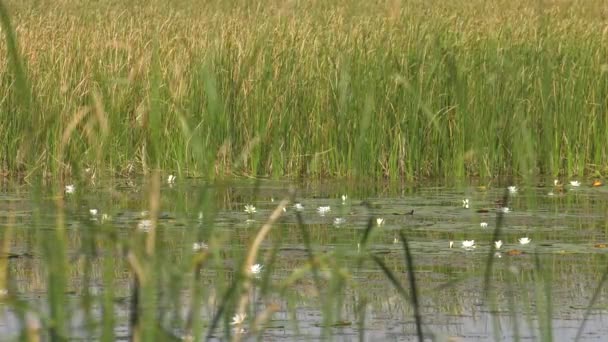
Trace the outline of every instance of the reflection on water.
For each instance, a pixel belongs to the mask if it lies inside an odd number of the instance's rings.
[[[257,261],[264,265],[249,294],[253,314],[275,305],[277,309],[263,332],[265,339],[290,339],[330,338],[336,340],[351,340],[363,334],[367,339],[416,340],[412,307],[401,297],[378,266],[365,256],[366,247],[357,245],[369,221],[375,226],[366,249],[382,258],[404,286],[408,285],[402,247],[396,240],[400,230],[409,238],[414,258],[425,331],[466,341],[507,340],[550,337],[559,342],[574,339],[606,266],[608,222],[608,188],[579,187],[560,194],[548,194],[552,189],[520,186],[510,199],[500,239],[504,242],[494,260],[490,299],[484,300],[484,273],[496,225],[496,200],[502,198],[504,189],[422,187],[412,188],[387,187],[367,188],[341,185],[303,185],[298,191],[297,199],[314,254],[321,259],[317,282],[306,265],[309,259],[294,209],[291,204],[264,242]],[[198,280],[202,289],[201,316],[208,323],[217,312],[222,294],[233,280],[249,244],[281,198],[287,195],[288,183],[206,185],[192,181],[163,188],[158,230],[158,249],[167,265],[159,283],[160,318],[164,325],[176,327],[187,317],[192,277],[179,273],[189,268],[193,242],[209,243],[210,258]],[[98,336],[103,303],[109,299],[115,319],[116,339],[129,339],[128,318],[133,285],[124,250],[145,233],[135,228],[148,218],[145,188],[107,184],[96,187],[78,186],[76,192],[66,197],[64,215],[68,268],[66,288],[71,337]],[[5,233],[10,221],[13,227],[8,267],[10,289],[27,305],[26,323],[43,327],[48,323],[48,271],[44,241],[56,232],[58,213],[53,193],[35,192],[23,186],[5,189],[0,198],[0,213]],[[597,340],[608,335],[605,294],[603,290],[589,315],[581,340]],[[10,303],[4,302],[0,319],[0,335],[18,337],[23,323]],[[232,317],[225,317],[214,336],[220,338]],[[476,248],[467,250],[460,247],[463,240],[475,240]],[[522,236],[532,239],[526,246],[519,243]],[[256,211],[245,212],[245,205],[255,205]],[[469,209],[462,208],[463,198],[469,199]]]

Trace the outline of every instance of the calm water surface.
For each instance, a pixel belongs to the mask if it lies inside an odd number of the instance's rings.
[[[400,296],[386,276],[358,244],[370,219],[384,218],[384,224],[373,229],[366,250],[382,258],[405,288],[409,290],[402,245],[397,241],[400,230],[409,238],[413,255],[425,330],[441,338],[457,341],[518,340],[544,340],[544,332],[551,331],[553,341],[572,341],[583,321],[583,317],[607,267],[608,219],[608,187],[567,187],[565,194],[552,187],[520,186],[518,193],[510,196],[500,238],[504,244],[494,258],[490,300],[483,299],[484,273],[498,216],[495,201],[503,197],[504,188],[419,186],[413,187],[383,185],[368,186],[341,184],[298,185],[296,198],[303,206],[303,226],[310,238],[315,255],[323,259],[318,289],[306,267],[308,256],[294,210],[291,205],[264,242],[257,261],[266,266],[250,293],[251,313],[259,313],[272,304],[277,308],[263,334],[264,340],[355,340],[362,334],[369,340],[416,341],[413,308]],[[147,234],[136,230],[148,207],[146,186],[123,181],[101,185],[79,184],[75,193],[66,196],[61,216],[51,189],[35,189],[27,185],[5,186],[0,196],[0,211],[3,235],[13,225],[9,262],[9,288],[28,308],[27,320],[45,328],[48,317],[48,269],[45,259],[49,247],[45,242],[56,233],[57,225],[65,222],[68,265],[67,288],[70,334],[75,339],[97,336],[102,315],[101,302],[110,297],[114,310],[116,339],[129,339],[128,318],[132,285],[131,274],[123,253],[112,241],[128,241]],[[198,278],[202,289],[201,318],[208,322],[218,309],[220,298],[235,278],[234,274],[254,236],[281,199],[288,195],[289,182],[206,184],[197,180],[162,186],[157,249],[168,262],[159,287],[164,294],[159,295],[160,316],[164,326],[178,333],[187,313],[192,277],[180,274],[180,267],[171,268],[171,263],[185,266],[193,255],[192,243],[199,240],[211,244],[211,257]],[[589,315],[581,341],[603,341],[608,335],[607,291],[602,289]],[[1,340],[16,339],[23,326],[12,304],[4,301],[0,318]],[[213,338],[221,338],[231,319],[227,316],[220,323]],[[460,247],[463,240],[475,240],[476,248],[468,251]],[[243,211],[246,204],[255,204],[257,212],[250,216]],[[332,208],[324,217],[317,212],[319,205]],[[518,238],[529,237],[532,243],[520,246]],[[463,208],[462,199],[469,198],[470,208]],[[111,289],[108,285],[108,271],[112,274]],[[361,332],[360,323],[364,317],[365,329]],[[89,209],[98,209],[98,215],[92,215]]]

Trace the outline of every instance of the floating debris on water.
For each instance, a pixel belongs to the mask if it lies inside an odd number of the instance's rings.
[[[508,256],[516,256],[524,254],[521,250],[520,250],[512,249],[514,250],[509,250],[507,253]]]

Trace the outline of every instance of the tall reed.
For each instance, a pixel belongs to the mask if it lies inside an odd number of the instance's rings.
[[[93,166],[102,174],[128,174],[144,172],[156,166],[146,163],[155,154],[160,168],[191,175],[248,175],[282,177],[356,176],[397,179],[540,174],[594,175],[606,172],[608,121],[605,117],[608,90],[605,41],[599,1],[588,1],[576,8],[557,3],[502,2],[493,6],[481,1],[427,5],[414,3],[368,4],[353,0],[328,2],[320,6],[302,3],[287,5],[272,0],[259,2],[259,6],[235,1],[230,7],[213,1],[204,6],[195,0],[171,4],[154,1],[119,5],[108,0],[85,6],[67,2],[51,6],[7,2],[17,28],[15,36],[5,30],[10,63],[0,66],[2,138],[5,148],[2,157],[4,171],[16,175],[26,173],[71,174]],[[75,130],[65,152],[67,168],[57,164],[61,135],[72,122]],[[147,129],[151,124],[158,126],[158,131]]]

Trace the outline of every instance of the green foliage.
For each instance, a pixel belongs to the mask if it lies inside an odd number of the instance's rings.
[[[95,3],[64,2],[56,6],[30,5],[9,1],[17,31],[13,36],[6,17],[3,21],[10,63],[0,66],[2,98],[0,105],[5,150],[2,157],[4,172],[45,171],[55,174],[95,166],[103,173],[143,172],[158,167],[194,175],[234,175],[307,177],[352,176],[398,179],[542,174],[593,175],[606,172],[608,127],[606,118],[607,60],[599,1],[588,1],[573,9],[561,3],[541,4],[519,1],[494,4],[478,1],[458,4],[393,2],[389,5],[351,0],[328,2],[322,5],[268,1],[234,3],[186,1],[116,3],[108,0]]]

